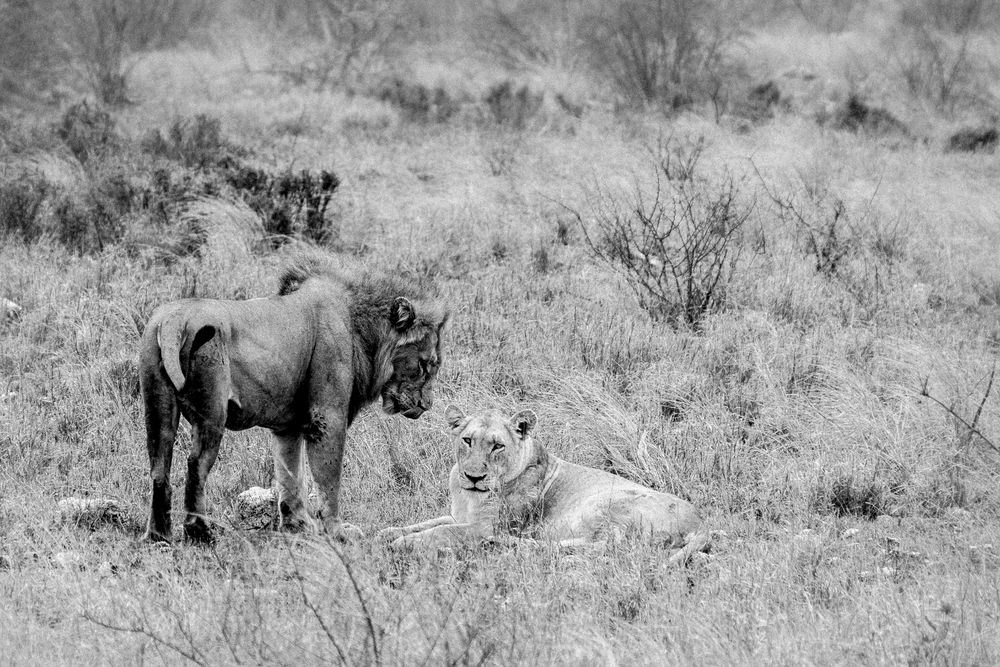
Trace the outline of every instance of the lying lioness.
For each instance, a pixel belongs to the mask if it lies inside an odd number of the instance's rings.
[[[649,541],[682,548],[670,560],[678,563],[709,544],[707,535],[697,532],[701,518],[691,504],[673,495],[655,491],[609,473],[568,462],[548,453],[530,434],[537,422],[535,414],[527,409],[508,419],[493,411],[469,417],[450,405],[445,414],[456,440],[456,463],[450,474],[451,514],[410,526],[386,528],[379,534],[382,539],[391,540],[394,548],[448,546],[507,535],[558,541],[561,545],[572,546],[603,542],[634,531]]]

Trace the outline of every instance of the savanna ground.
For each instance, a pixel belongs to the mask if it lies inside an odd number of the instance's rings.
[[[0,312],[0,651],[3,663],[700,664],[995,664],[1000,662],[999,405],[991,382],[1000,338],[1000,169],[995,152],[998,9],[995,2],[613,2],[504,3],[491,11],[466,3],[309,2],[240,4],[75,2],[57,5],[3,1],[0,296],[21,306]],[[556,454],[689,498],[716,536],[709,559],[670,571],[660,549],[625,542],[600,552],[562,553],[548,546],[495,546],[432,557],[394,554],[372,539],[349,545],[227,528],[238,492],[272,480],[267,432],[229,433],[208,487],[210,511],[222,530],[214,547],[139,542],[147,510],[148,474],[135,365],[141,328],[156,304],[184,296],[244,298],[274,293],[283,263],[304,244],[318,246],[346,265],[399,273],[432,289],[452,312],[434,410],[415,423],[365,410],[349,433],[342,504],[346,518],[368,532],[436,516],[446,508],[451,451],[442,406],[536,410],[539,438]],[[115,498],[126,515],[104,525],[61,523],[57,501],[69,497]],[[175,457],[174,484],[183,484],[186,430]]]

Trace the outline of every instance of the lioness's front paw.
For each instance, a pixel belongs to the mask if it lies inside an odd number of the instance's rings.
[[[364,532],[358,527],[349,523],[338,521],[325,520],[323,523],[325,533],[331,538],[339,541],[348,542],[358,541],[364,538]]]
[[[383,543],[391,543],[406,534],[402,527],[388,527],[379,531],[376,535],[376,540]]]

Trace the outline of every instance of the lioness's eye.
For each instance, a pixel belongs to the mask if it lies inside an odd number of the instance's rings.
[[[462,438],[463,442],[470,446],[472,445],[472,441],[471,437],[467,437],[469,436]]]

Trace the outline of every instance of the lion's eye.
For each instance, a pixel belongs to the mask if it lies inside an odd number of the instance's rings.
[[[492,450],[493,452],[497,452],[503,450],[506,446],[502,443],[497,442],[499,443],[494,443],[493,449]]]
[[[464,442],[469,446],[471,447],[472,443],[472,438],[467,436],[462,438],[463,442]]]

